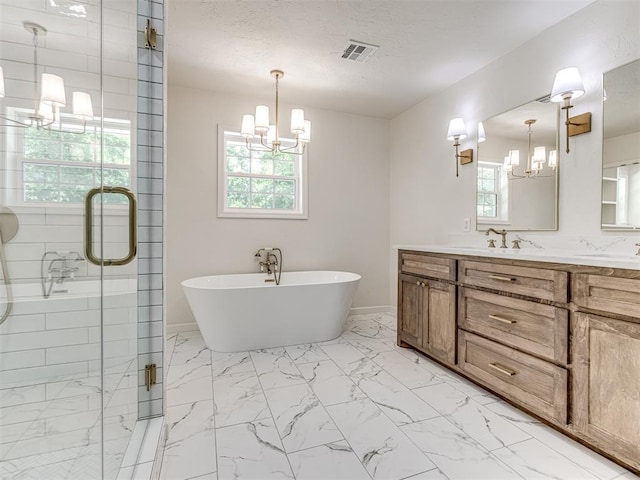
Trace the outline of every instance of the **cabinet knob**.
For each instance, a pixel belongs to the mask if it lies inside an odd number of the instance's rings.
[[[417,286],[420,286],[421,284],[420,280],[419,282],[418,280],[416,283]]]
[[[427,285],[423,282],[422,284],[421,282],[421,286],[424,287]]]

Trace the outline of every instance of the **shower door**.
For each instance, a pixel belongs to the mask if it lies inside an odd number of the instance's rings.
[[[135,258],[135,190],[137,38],[135,0],[0,0],[0,285],[0,479],[116,479],[138,416],[137,316],[137,266]]]

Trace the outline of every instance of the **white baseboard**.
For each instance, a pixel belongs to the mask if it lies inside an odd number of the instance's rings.
[[[361,315],[379,313],[390,313],[395,315],[397,311],[397,307],[390,305],[381,305],[383,306],[356,307],[350,308],[349,315]],[[184,322],[186,323],[167,324],[166,329],[167,336],[177,333],[195,331],[199,330],[196,322]]]
[[[187,323],[167,324],[166,331],[167,335],[171,335],[176,333],[185,332],[195,331],[199,330],[196,322],[185,322]]]
[[[380,306],[360,307],[354,307],[349,310],[349,315],[360,315],[378,313],[395,313],[395,307],[388,305],[384,305]]]

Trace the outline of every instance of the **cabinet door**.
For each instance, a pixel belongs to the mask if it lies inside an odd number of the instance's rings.
[[[444,362],[455,365],[456,357],[456,301],[455,286],[450,284],[432,281],[428,281],[423,288],[422,295],[426,298],[422,303],[424,308],[422,313],[423,321],[423,345],[427,352]]]
[[[574,346],[573,385],[574,417],[576,430],[590,439],[595,445],[607,450],[636,468],[640,468],[640,323],[626,322],[584,313],[577,313],[574,318],[573,329]]]
[[[397,331],[398,337],[398,343],[404,341],[414,346],[418,347],[422,347],[423,329],[423,324],[421,316],[423,297],[423,280],[419,278],[407,275],[400,275],[399,280],[399,290],[398,327]]]

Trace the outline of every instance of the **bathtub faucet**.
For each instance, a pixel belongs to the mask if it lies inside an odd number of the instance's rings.
[[[273,278],[269,278],[265,279],[265,282],[275,282],[278,286],[280,282],[282,267],[282,258],[283,258],[281,249],[274,247],[263,247],[258,250],[254,256],[260,259],[259,261],[260,271],[264,273],[266,269],[267,276],[273,275]],[[279,254],[279,260],[277,253]]]

